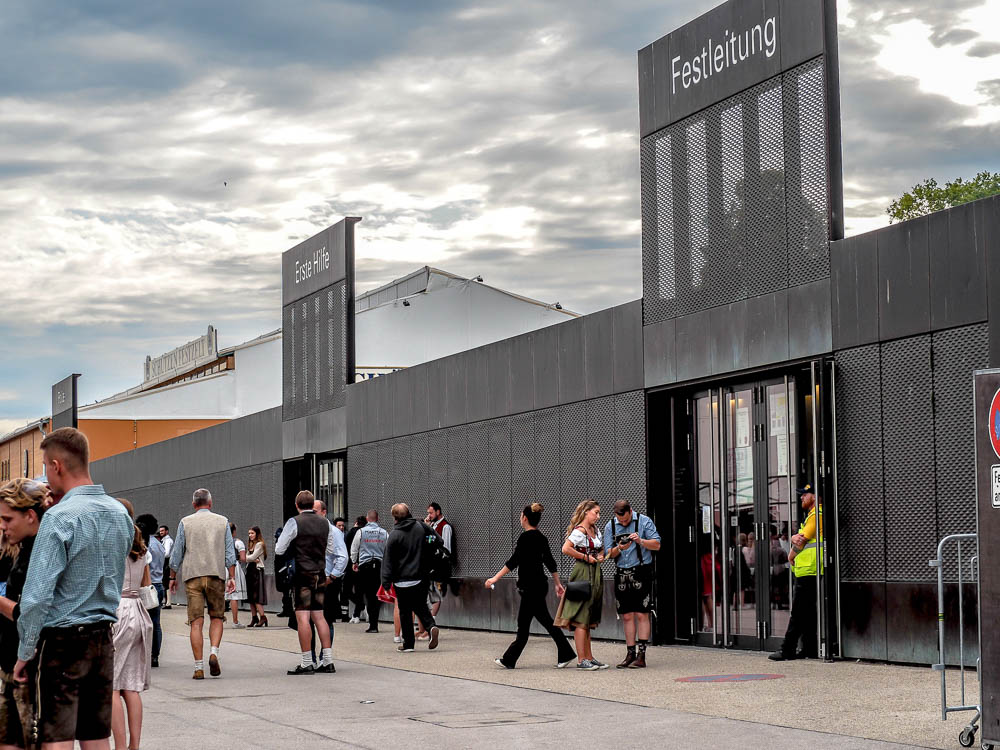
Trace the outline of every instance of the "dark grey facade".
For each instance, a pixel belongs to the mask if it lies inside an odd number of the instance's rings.
[[[975,530],[971,371],[1000,364],[1000,329],[990,325],[1000,298],[1000,198],[992,198],[844,240],[835,8],[832,0],[733,0],[639,52],[644,299],[344,388],[327,400],[321,389],[349,371],[351,333],[337,330],[336,316],[353,309],[352,257],[346,256],[340,285],[311,287],[287,305],[313,327],[286,318],[284,407],[97,463],[96,479],[175,526],[196,486],[206,485],[237,524],[279,525],[296,490],[317,485],[320,461],[346,462],[348,515],[376,509],[388,528],[391,504],[406,500],[417,513],[436,500],[457,529],[460,595],[446,597],[441,619],[448,625],[513,630],[518,597],[509,578],[488,593],[481,584],[504,564],[518,532],[519,510],[532,499],[545,503],[543,529],[558,548],[572,508],[584,498],[598,499],[608,517],[611,501],[624,497],[654,519],[665,543],[657,558],[657,641],[759,649],[774,648],[787,621],[790,576],[779,546],[799,526],[794,487],[813,484],[823,503],[824,573],[820,580],[823,655],[922,663],[935,660],[936,604],[930,559],[941,535]],[[600,636],[619,635],[609,584]],[[975,596],[965,596],[968,623],[975,622]],[[945,598],[950,613],[958,606],[954,585]],[[290,389],[311,399],[288,402]],[[329,358],[346,346],[342,364]]]

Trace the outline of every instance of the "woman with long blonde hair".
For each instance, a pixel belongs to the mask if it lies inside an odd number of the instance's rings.
[[[596,501],[588,499],[578,503],[567,529],[567,536],[561,551],[576,561],[570,575],[567,591],[563,595],[556,614],[555,625],[573,631],[578,661],[577,669],[591,671],[609,667],[593,657],[590,631],[600,624],[603,601],[603,581],[601,564],[604,560],[603,535],[599,529],[600,507]]]
[[[19,611],[18,605],[26,578],[34,541],[45,509],[50,498],[49,488],[43,482],[22,478],[16,478],[0,486],[0,527],[3,531],[5,550],[14,555],[13,564],[8,577],[5,595],[0,597],[0,677],[3,681],[0,696],[0,722],[5,729],[0,739],[4,746],[27,747],[26,739],[31,731],[34,711],[34,692],[29,683],[14,682],[12,675],[17,658],[18,641],[17,618]]]

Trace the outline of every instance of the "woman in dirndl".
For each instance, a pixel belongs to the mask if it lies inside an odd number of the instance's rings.
[[[590,671],[608,668],[608,665],[595,659],[592,652],[590,631],[600,624],[603,601],[603,581],[601,564],[604,560],[603,547],[603,536],[598,528],[600,509],[595,500],[584,500],[576,507],[567,530],[567,537],[562,547],[562,553],[576,560],[568,582],[586,581],[590,583],[590,595],[585,600],[569,600],[564,592],[556,614],[555,625],[573,631],[578,661],[577,669]]]
[[[150,681],[153,626],[151,618],[139,596],[139,588],[150,585],[149,556],[139,528],[135,527],[133,545],[126,558],[122,595],[117,611],[117,621],[111,629],[114,648],[112,726],[115,748],[136,750],[140,745],[143,710],[141,693],[149,688]],[[134,519],[133,506],[127,499],[119,499]],[[128,728],[128,742],[126,745],[126,711]]]
[[[237,535],[237,528],[234,523],[230,523],[230,529],[236,554],[235,577],[235,587],[233,591],[225,594],[225,598],[229,603],[233,621],[233,627],[239,629],[247,627],[238,621],[239,602],[247,600],[247,584],[244,569],[246,562],[246,545]],[[227,571],[227,585],[230,576]]]

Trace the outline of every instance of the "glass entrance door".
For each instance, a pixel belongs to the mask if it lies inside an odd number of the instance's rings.
[[[812,387],[796,374],[712,389],[697,394],[690,400],[693,462],[696,491],[689,536],[693,544],[697,599],[690,608],[695,643],[755,649],[776,649],[787,627],[793,588],[788,562],[789,538],[798,530],[799,512],[795,487],[813,480]]]

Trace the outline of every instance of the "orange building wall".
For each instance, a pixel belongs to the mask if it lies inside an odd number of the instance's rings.
[[[107,457],[190,433],[227,421],[215,419],[129,420],[94,420],[80,419],[78,428],[86,434],[90,442],[91,460],[95,461]]]
[[[36,428],[26,433],[0,444],[0,462],[9,462],[9,478],[26,477],[34,477],[42,475],[42,454],[39,445],[44,437],[39,429]],[[28,458],[26,467],[24,450],[28,450]]]

